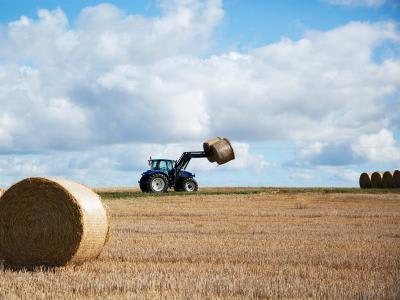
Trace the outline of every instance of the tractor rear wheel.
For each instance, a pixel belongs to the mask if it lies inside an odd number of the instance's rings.
[[[152,192],[157,193],[166,192],[168,188],[168,180],[166,176],[160,173],[156,173],[156,174],[151,175],[147,178],[145,187],[148,192]]]
[[[186,178],[181,181],[180,190],[186,192],[196,192],[198,189],[198,185],[195,179],[191,178]]]
[[[141,191],[144,192],[148,192],[147,185],[146,187],[146,182],[147,176],[142,176],[139,182],[139,186]]]

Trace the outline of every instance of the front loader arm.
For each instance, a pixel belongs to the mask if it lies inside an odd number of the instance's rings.
[[[209,154],[204,151],[194,151],[192,152],[183,152],[181,156],[177,161],[175,165],[175,177],[176,179],[178,175],[181,170],[185,170],[188,164],[192,158],[203,158],[209,156],[207,155]]]

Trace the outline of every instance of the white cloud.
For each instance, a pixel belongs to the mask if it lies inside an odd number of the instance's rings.
[[[341,147],[346,147],[349,156],[333,164],[348,164],[353,158],[351,145],[358,137],[376,134],[382,128],[396,132],[400,85],[400,59],[396,56],[374,59],[375,49],[389,42],[397,47],[400,43],[400,34],[394,22],[354,22],[326,31],[307,31],[300,40],[292,40],[287,38],[244,53],[232,52],[207,56],[214,32],[224,15],[221,1],[162,1],[163,12],[161,16],[149,18],[138,15],[128,15],[113,5],[104,4],[84,9],[74,27],[60,8],[54,11],[40,10],[37,19],[21,18],[0,29],[0,153],[39,153],[53,149],[85,151],[94,147],[118,150],[123,160],[97,160],[93,168],[118,168],[122,165],[138,167],[129,155],[122,154],[125,145],[141,144],[147,147],[129,148],[129,153],[137,153],[141,157],[143,149],[151,149],[160,154],[177,154],[173,144],[198,143],[214,136],[223,135],[239,141],[285,140],[299,146],[300,157],[316,164],[329,164],[332,160],[332,146],[340,146],[335,156],[342,155]],[[238,169],[269,166],[264,157],[251,153],[248,145],[238,143],[237,147],[239,160],[220,168]],[[199,162],[198,169],[207,169],[211,165]]]
[[[216,135],[225,135],[234,139],[247,140],[285,139],[300,143],[325,143],[341,137],[347,139],[392,125],[391,104],[381,100],[399,90],[400,82],[400,61],[396,59],[385,59],[380,63],[373,62],[373,49],[388,40],[399,44],[400,38],[394,23],[351,23],[326,32],[308,31],[298,42],[285,38],[278,42],[243,53],[233,52],[202,59],[195,55],[209,39],[213,30],[224,14],[219,1],[178,1],[176,5],[165,4],[165,14],[157,18],[127,15],[114,6],[106,4],[84,9],[76,28],[71,29],[64,13],[59,9],[52,12],[41,10],[37,21],[24,18],[10,24],[2,34],[0,56],[5,63],[0,66],[0,102],[4,108],[0,113],[1,119],[7,119],[7,126],[2,129],[0,142],[3,150],[20,149],[27,151],[50,148],[70,148],[81,149],[94,144],[110,144],[132,142],[175,142],[203,140]]]
[[[384,128],[379,131],[378,133],[361,135],[354,143],[351,147],[356,155],[366,157],[369,161],[376,162],[395,162],[400,163],[400,145],[397,144],[392,132]]]
[[[388,1],[384,0],[326,0],[330,3],[335,5],[346,6],[358,6],[375,7],[379,7],[383,5]]]

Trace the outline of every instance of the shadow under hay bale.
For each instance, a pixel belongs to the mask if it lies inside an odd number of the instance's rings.
[[[390,171],[386,171],[383,173],[382,180],[382,187],[385,188],[395,188],[395,183],[393,177],[393,173],[395,173]]]
[[[374,188],[382,188],[382,182],[383,172],[373,172],[371,176],[371,187]]]
[[[365,172],[360,175],[359,182],[360,188],[364,189],[367,188],[371,188],[371,177],[372,173],[365,173]]]
[[[47,266],[61,266],[74,263],[80,263],[98,257],[106,241],[109,230],[107,214],[99,196],[87,187],[71,181],[61,179],[29,178],[17,183],[8,189],[0,199],[0,259],[4,261],[4,265],[29,267],[42,265]]]
[[[218,138],[210,140],[202,144],[205,152],[209,152],[208,159],[211,162],[216,162],[219,164],[224,164],[236,158],[235,157],[235,156],[233,148],[231,144],[228,139],[219,137]]]
[[[393,179],[394,185],[396,188],[400,188],[400,170],[395,170],[393,173]]]

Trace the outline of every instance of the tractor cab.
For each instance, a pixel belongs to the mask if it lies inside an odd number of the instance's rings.
[[[174,175],[174,164],[173,160],[163,159],[151,159],[149,160],[150,170],[153,171],[160,171],[164,173],[169,177],[173,177]]]
[[[169,171],[173,170],[173,162],[172,160],[162,159],[153,159],[149,160],[149,163],[151,170],[160,170]]]

